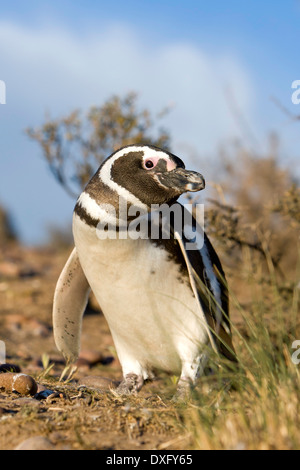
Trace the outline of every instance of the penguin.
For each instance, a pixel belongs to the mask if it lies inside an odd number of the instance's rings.
[[[211,349],[230,361],[237,362],[233,344],[229,318],[228,295],[225,275],[218,257],[203,228],[187,208],[177,200],[183,193],[204,190],[205,184],[203,176],[198,172],[186,170],[183,161],[172,153],[150,145],[127,145],[116,151],[105,160],[91,179],[77,200],[73,215],[74,248],[59,277],[55,290],[53,306],[53,329],[56,346],[69,364],[75,362],[79,355],[82,319],[91,289],[107,321],[122,369],[123,379],[115,392],[124,395],[138,392],[146,380],[153,378],[156,371],[165,371],[179,377],[177,386],[179,391],[188,389],[203,374]]]

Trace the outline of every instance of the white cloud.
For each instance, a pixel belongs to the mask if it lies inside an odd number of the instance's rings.
[[[142,103],[157,110],[171,102],[176,104],[169,120],[177,139],[208,147],[219,138],[237,132],[224,93],[224,86],[229,84],[241,109],[248,115],[252,116],[252,87],[247,73],[235,58],[225,56],[213,57],[191,44],[164,44],[152,47],[123,25],[115,25],[101,33],[91,33],[82,37],[67,31],[51,29],[31,30],[12,24],[0,23],[0,53],[3,71],[9,76],[6,80],[9,86],[11,81],[14,85],[18,106],[30,103],[32,111],[43,111],[46,107],[54,113],[59,113],[71,107],[84,106],[101,102],[113,93],[121,94],[131,90],[139,91]]]

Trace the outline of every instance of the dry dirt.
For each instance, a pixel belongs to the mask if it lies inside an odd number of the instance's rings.
[[[103,316],[93,301],[83,320],[82,344],[83,356],[71,381],[58,381],[65,366],[55,346],[52,333],[51,313],[53,293],[58,276],[67,258],[69,251],[56,252],[50,249],[30,249],[14,245],[0,250],[0,340],[4,341],[6,346],[6,362],[18,365],[23,373],[31,375],[39,385],[54,392],[51,396],[39,400],[0,390],[0,450],[14,449],[29,438],[42,436],[48,439],[48,444],[56,449],[139,449],[189,449],[189,437],[181,424],[178,409],[170,400],[175,390],[174,382],[171,377],[163,376],[151,383],[145,385],[138,397],[121,398],[114,395],[106,382],[101,390],[78,386],[79,382],[87,376],[106,377],[118,382],[121,378],[121,368],[116,356],[108,327]],[[45,367],[53,365],[49,372],[45,374]]]

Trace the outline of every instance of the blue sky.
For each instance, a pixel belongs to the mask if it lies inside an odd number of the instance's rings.
[[[138,91],[140,105],[148,107],[155,113],[170,103],[174,107],[163,123],[171,131],[173,151],[195,167],[195,155],[199,156],[199,162],[206,162],[205,175],[213,179],[213,156],[219,147],[236,138],[243,139],[245,145],[262,153],[266,152],[269,132],[275,131],[279,134],[282,165],[290,165],[299,162],[300,124],[292,121],[274,105],[269,97],[274,96],[294,114],[300,114],[300,108],[291,103],[292,82],[300,78],[299,56],[300,30],[300,0],[288,0],[284,2],[271,0],[244,2],[235,0],[195,1],[160,0],[144,1],[45,1],[20,1],[0,2],[0,79],[6,82],[6,105],[0,105],[0,200],[11,212],[22,240],[28,244],[40,243],[46,239],[49,224],[66,227],[70,224],[74,202],[55,182],[42,158],[40,148],[23,133],[26,127],[39,125],[44,121],[46,112],[58,117],[78,107],[85,109],[94,104],[100,104],[113,94],[123,94],[131,90]],[[252,139],[246,136],[234,117],[224,90],[229,86],[240,111],[246,120]]]

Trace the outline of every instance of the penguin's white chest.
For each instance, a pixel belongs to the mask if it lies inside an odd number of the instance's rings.
[[[198,356],[208,337],[199,310],[199,305],[193,294],[189,284],[189,278],[180,271],[180,265],[171,260],[168,252],[155,246],[148,240],[133,240],[129,238],[124,240],[101,240],[97,237],[95,228],[87,226],[78,216],[74,215],[73,228],[75,244],[82,268],[108,322],[124,373],[132,372],[133,367],[137,373],[137,367],[146,378],[148,369],[157,368],[179,374],[184,362],[193,362]]]

